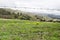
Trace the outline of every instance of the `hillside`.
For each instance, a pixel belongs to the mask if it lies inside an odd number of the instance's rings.
[[[60,15],[47,14],[45,13],[46,14],[42,13],[29,12],[25,12],[20,10],[16,10],[8,8],[0,8],[0,18],[13,19],[17,19],[26,20],[39,21],[46,21],[51,22],[55,20],[53,19],[57,19],[56,22],[59,18],[60,20]]]

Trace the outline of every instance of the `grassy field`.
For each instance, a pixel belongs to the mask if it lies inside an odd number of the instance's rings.
[[[10,19],[6,20],[8,19],[0,19],[0,40],[60,40],[60,23],[46,22],[40,22],[32,21],[24,20]]]

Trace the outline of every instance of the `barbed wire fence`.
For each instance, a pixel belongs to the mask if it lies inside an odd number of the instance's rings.
[[[11,6],[10,8],[14,8],[17,9],[15,8],[21,9],[19,8],[28,9],[40,10],[45,10],[56,11],[60,11],[60,9],[56,9],[46,8],[39,8],[27,7],[19,7],[13,6],[15,7]],[[0,7],[4,8],[8,8],[10,6],[0,6]]]

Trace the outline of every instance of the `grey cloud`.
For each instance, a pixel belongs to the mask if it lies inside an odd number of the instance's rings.
[[[51,9],[49,8],[54,9],[60,9],[60,0],[0,0],[0,6],[4,6],[15,7],[15,6],[18,7],[32,7],[39,8],[37,7],[42,8],[47,8]],[[46,10],[46,12],[47,12],[47,11]],[[51,10],[51,12],[52,12],[52,11]]]

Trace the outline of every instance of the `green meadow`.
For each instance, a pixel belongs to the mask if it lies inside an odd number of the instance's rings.
[[[60,23],[54,22],[44,22],[30,21],[26,20],[12,19],[0,19],[0,40],[60,40]]]

